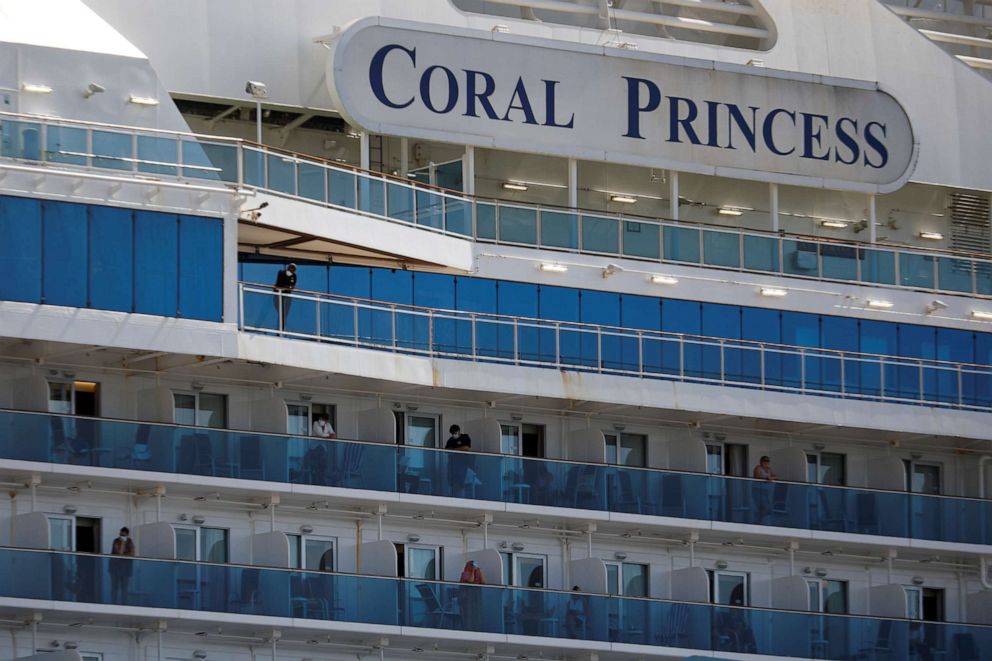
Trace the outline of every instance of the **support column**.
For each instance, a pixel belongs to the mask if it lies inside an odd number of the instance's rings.
[[[876,210],[876,195],[868,195],[868,219],[869,239],[870,243],[876,243],[877,236],[876,219],[877,221]]]
[[[466,146],[462,164],[463,174],[463,188],[465,193],[471,195],[475,195],[475,148],[472,146]]]
[[[676,171],[669,171],[669,178],[670,210],[669,215],[671,220],[679,220],[679,173]]]
[[[409,142],[408,138],[404,137],[400,139],[400,177],[407,178],[409,171]]]
[[[370,169],[370,137],[367,131],[360,131],[360,167],[364,170]]]
[[[778,184],[772,182],[769,186],[769,195],[771,222],[771,228],[774,233],[780,231],[779,204],[779,195]]]
[[[573,209],[577,209],[578,205],[577,192],[577,161],[573,158],[568,158],[568,206]]]

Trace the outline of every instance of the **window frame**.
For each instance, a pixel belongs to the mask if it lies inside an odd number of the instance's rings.
[[[176,400],[176,395],[191,396],[194,398],[194,424],[189,426],[205,429],[228,429],[230,403],[230,399],[228,393],[201,391],[203,390],[192,390],[173,389],[171,390],[173,397],[173,424],[184,424],[176,421],[176,415],[178,408]],[[200,424],[201,405],[200,407],[201,395],[209,395],[223,398],[224,408],[224,418],[222,426],[213,426]]]
[[[297,532],[293,533],[286,533],[288,539],[296,539],[298,544],[294,558],[292,552],[292,543],[290,543],[290,549],[291,553],[290,562],[290,568],[308,571],[317,571],[334,572],[338,566],[338,541],[336,537]],[[317,567],[310,568],[305,566],[306,550],[306,541],[323,541],[330,542],[331,548],[332,568],[328,570],[321,570]]]
[[[712,570],[707,570],[710,577],[710,603],[718,605],[735,605],[728,602],[719,602],[718,597],[719,577],[724,576],[731,576],[743,578],[743,588],[744,590],[742,606],[746,607],[750,606],[750,572],[722,569],[716,569]]]
[[[628,562],[615,560],[603,561],[607,569],[607,594],[621,596],[628,596],[625,591],[626,583],[624,571],[624,567],[639,567],[643,568],[645,591],[645,595],[632,595],[636,597],[649,597],[650,593],[650,564],[639,562]],[[616,568],[616,585],[610,585],[610,567]]]
[[[648,454],[649,438],[648,434],[613,430],[604,430],[604,448],[603,463],[612,466],[644,468],[648,466]],[[624,437],[638,437],[643,443],[641,450],[643,459],[643,463],[637,464],[627,464],[621,462],[621,451],[623,447]],[[614,439],[616,461],[610,462],[610,438]]]
[[[182,530],[190,530],[194,531],[194,543],[195,557],[193,560],[183,559],[184,561],[201,562],[208,562],[203,559],[202,546],[203,542],[201,533],[201,529],[218,530],[224,532],[225,554],[225,560],[221,564],[230,564],[231,553],[231,540],[230,529],[224,527],[189,524],[180,523],[182,524],[172,524],[175,537],[178,538],[175,531]]]

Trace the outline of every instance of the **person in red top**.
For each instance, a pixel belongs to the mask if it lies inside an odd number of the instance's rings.
[[[129,582],[132,572],[132,561],[121,558],[112,558],[109,562],[109,570],[111,577],[111,597],[113,602],[119,604],[126,603]],[[132,557],[136,556],[136,546],[130,537],[128,527],[122,527],[117,538],[113,542],[111,550],[111,556],[121,556]]]
[[[459,604],[462,620],[462,625],[467,630],[477,631],[480,627],[481,621],[481,606],[482,590],[478,586],[485,585],[484,575],[474,560],[468,560],[465,565],[458,582],[465,584],[459,591]]]

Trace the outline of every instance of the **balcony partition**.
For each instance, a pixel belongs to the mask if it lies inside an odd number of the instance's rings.
[[[767,655],[851,660],[871,658],[880,651],[891,659],[930,658],[966,650],[979,650],[978,660],[992,659],[992,627],[808,613],[803,612],[722,606],[533,589],[451,584],[438,582],[186,562],[149,560],[4,548],[0,550],[0,597],[60,602],[88,603],[274,617],[584,640]]]
[[[992,545],[992,500],[938,496],[799,483],[765,481],[705,474],[520,457],[474,452],[456,452],[408,446],[319,439],[0,410],[0,459],[323,486],[518,504],[801,529]]]
[[[731,228],[701,226],[629,215],[513,203],[474,197],[240,140],[0,112],[0,158],[42,163],[57,167],[93,169],[111,175],[174,178],[196,184],[256,190],[411,225],[422,229],[487,242],[666,263],[673,263],[840,282],[992,297],[992,260],[979,255],[839,241]]]
[[[268,286],[240,284],[240,326],[241,330],[424,356],[688,382],[822,396],[979,411],[992,411],[992,366],[711,337],[463,311],[426,308],[309,292],[280,293]]]

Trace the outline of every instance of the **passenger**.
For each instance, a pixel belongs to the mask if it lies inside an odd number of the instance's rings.
[[[768,481],[774,481],[777,479],[777,475],[771,467],[769,456],[761,456],[759,463],[753,470],[753,477],[756,479],[762,479]]]
[[[286,268],[278,272],[275,284],[273,288],[277,294],[273,299],[279,324],[278,328],[279,332],[284,331],[292,300],[290,296],[284,294],[290,294],[295,290],[297,279],[296,271],[297,267],[295,263],[290,263]]]
[[[755,523],[764,523],[772,509],[772,489],[770,484],[759,484],[753,484],[752,493],[752,498],[755,509]],[[753,470],[753,477],[757,480],[762,480],[769,483],[773,482],[777,479],[777,475],[771,467],[769,456],[762,456],[758,464]]]
[[[318,419],[313,422],[311,435],[315,437],[332,439],[336,438],[336,433],[333,427],[329,421],[329,416],[325,413],[321,413],[318,418]]]
[[[111,599],[114,604],[124,604],[127,600],[129,582],[133,567],[131,561],[112,557],[109,561],[109,571],[111,578]],[[135,545],[129,535],[128,527],[122,527],[119,532],[119,537],[114,540],[111,551],[112,556],[134,557],[136,553]]]
[[[474,560],[468,560],[465,565],[458,582],[468,585],[459,589],[459,607],[464,628],[475,631],[479,630],[481,622],[481,589],[476,586],[486,585],[483,573]]]
[[[581,588],[577,585],[573,585],[572,592],[566,606],[565,628],[566,634],[569,638],[577,639],[585,637],[585,627],[587,619],[586,602],[585,597],[579,594]]]
[[[453,496],[462,496],[466,491],[466,487],[478,481],[472,466],[472,461],[469,457],[452,454],[448,456],[448,480]],[[450,436],[445,445],[445,450],[455,450],[466,452],[471,451],[471,437],[467,434],[462,434],[459,426],[456,424],[449,427]]]

